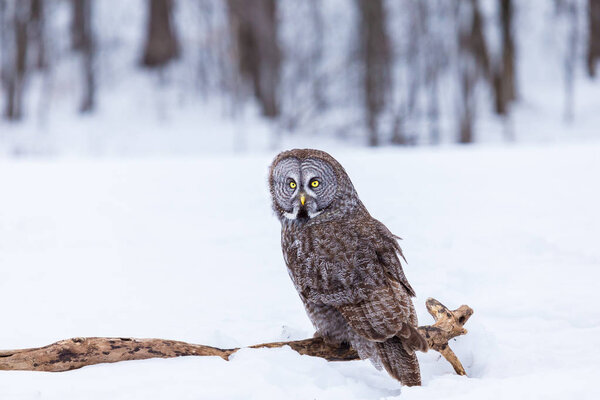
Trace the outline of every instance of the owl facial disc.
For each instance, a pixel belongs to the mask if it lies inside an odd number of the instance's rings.
[[[274,208],[282,221],[306,222],[328,211],[334,202],[338,188],[338,180],[334,166],[329,160],[321,157],[321,153],[315,152],[304,157],[299,153],[295,156],[286,157],[284,152],[274,161],[270,171],[270,185]]]

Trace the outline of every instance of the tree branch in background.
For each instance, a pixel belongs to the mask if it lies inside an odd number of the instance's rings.
[[[600,0],[588,0],[588,38],[587,61],[587,67],[588,75],[593,78],[596,74],[596,65],[599,58],[600,60]]]
[[[2,1],[0,5],[0,52],[2,56],[0,58],[0,79],[5,91],[5,102],[4,115],[6,119],[15,121],[21,119],[23,112],[22,113],[23,96],[27,69],[28,47],[28,27],[30,20],[30,14],[31,8],[28,1],[20,1],[6,2]]]
[[[493,72],[493,83],[495,102],[495,112],[500,115],[506,116],[509,112],[509,104],[516,99],[515,68],[515,46],[513,36],[513,5],[512,0],[499,0],[500,5],[499,22],[501,28],[502,44],[502,53],[501,60],[495,68]]]
[[[279,99],[279,83],[281,64],[281,53],[277,38],[278,25],[277,12],[277,2],[273,0],[227,0],[227,7],[228,17],[234,49],[234,54],[241,77],[252,86],[254,95],[261,106],[263,115],[270,118],[276,117],[280,114]]]
[[[458,143],[474,143],[475,98],[475,89],[478,81],[482,77],[489,81],[490,73],[490,65],[489,56],[484,34],[484,19],[480,9],[478,0],[470,0],[472,1],[457,2],[457,11],[459,59],[459,75],[460,99],[459,104],[460,110]]]
[[[82,58],[83,94],[79,108],[81,113],[85,113],[93,110],[95,98],[95,85],[94,62],[95,50],[92,23],[92,0],[72,0],[71,44],[72,50],[81,53]]]
[[[160,67],[164,66],[170,61],[178,57],[179,53],[179,45],[172,22],[173,4],[173,0],[149,0],[149,5],[146,42],[142,62],[143,65],[149,67]]]
[[[171,358],[183,356],[217,356],[226,360],[240,348],[224,349],[172,340],[156,339],[112,338],[91,337],[67,339],[40,348],[0,351],[0,370],[16,370],[61,372],[80,368],[89,365],[155,358]],[[426,303],[427,309],[436,322],[432,325],[417,328],[426,339],[430,349],[440,352],[453,366],[457,374],[466,375],[464,368],[447,343],[451,338],[468,333],[463,327],[474,311],[466,304],[451,312],[439,301],[429,298]],[[250,346],[250,348],[276,348],[288,346],[300,354],[318,357],[331,361],[346,361],[359,359],[357,352],[348,344],[336,345],[325,343],[321,337],[301,340],[267,343]]]
[[[30,38],[32,42],[33,51],[35,52],[35,68],[42,70],[47,67],[45,36],[45,19],[44,4],[43,0],[31,0],[30,19]]]
[[[382,0],[357,0],[360,15],[359,32],[359,52],[361,60],[362,80],[364,101],[368,132],[368,145],[373,146],[379,145],[378,119],[387,102],[391,80],[390,69],[391,59],[389,39],[386,26],[386,14]]]

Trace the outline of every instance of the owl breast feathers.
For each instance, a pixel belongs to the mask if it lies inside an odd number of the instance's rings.
[[[282,250],[289,273],[309,316],[317,331],[325,340],[335,343],[347,342],[352,344],[362,358],[368,358],[378,367],[383,367],[392,376],[406,385],[420,385],[420,372],[415,350],[427,350],[427,344],[417,330],[417,318],[411,298],[415,293],[405,277],[400,261],[402,254],[396,238],[382,223],[371,217],[359,198],[346,172],[334,158],[322,151],[307,149],[283,152],[276,157],[270,168],[269,181],[274,210],[282,225]]]

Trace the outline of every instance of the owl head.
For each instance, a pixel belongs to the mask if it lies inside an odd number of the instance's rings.
[[[325,152],[313,149],[295,149],[279,153],[271,164],[269,172],[269,183],[274,209],[281,222],[290,221],[305,223],[315,220],[323,220],[345,215],[354,208],[361,206],[360,201],[349,177],[343,168],[332,156]]]

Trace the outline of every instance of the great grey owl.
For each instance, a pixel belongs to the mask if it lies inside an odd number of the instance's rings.
[[[322,151],[310,149],[297,149],[279,153],[269,168],[269,183],[273,207],[282,227],[282,250],[289,273],[318,335],[330,343],[350,343],[363,359],[368,358],[378,367],[384,367],[388,373],[405,385],[420,385],[420,372],[415,350],[427,351],[426,341],[417,330],[417,318],[411,298],[415,293],[404,274],[400,261],[402,253],[396,237],[380,222],[372,217],[362,203],[346,171],[333,157]]]

